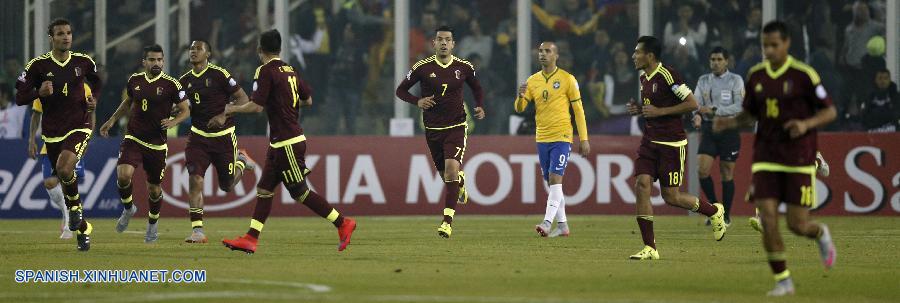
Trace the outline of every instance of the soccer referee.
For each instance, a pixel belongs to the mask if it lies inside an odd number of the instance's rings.
[[[739,130],[733,129],[719,133],[712,133],[712,121],[714,117],[731,117],[741,113],[744,93],[742,76],[728,71],[729,59],[729,53],[725,48],[717,47],[710,52],[709,59],[709,65],[712,72],[700,76],[695,92],[699,97],[700,108],[694,113],[693,120],[694,126],[701,129],[702,135],[698,152],[699,180],[703,191],[709,201],[721,201],[725,208],[725,223],[730,225],[730,210],[734,194],[733,172],[740,148],[740,139]],[[720,161],[719,166],[722,185],[722,199],[716,199],[714,183],[709,173],[712,164],[717,156]]]

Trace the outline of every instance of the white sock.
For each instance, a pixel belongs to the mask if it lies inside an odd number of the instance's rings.
[[[563,199],[562,188],[562,184],[555,184],[549,186],[549,191],[547,205],[544,220],[552,223],[554,219],[557,215],[557,213],[560,208],[560,204]]]
[[[567,219],[565,211],[565,198],[564,198],[560,201],[556,216],[556,220],[558,225],[565,225],[567,221]]]
[[[62,215],[62,221],[64,225],[68,223],[68,211],[64,200],[64,196],[61,185],[57,184],[54,188],[47,190],[49,196],[52,203],[58,207],[61,211]]]

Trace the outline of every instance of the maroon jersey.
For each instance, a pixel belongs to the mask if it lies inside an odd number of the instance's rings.
[[[231,95],[240,89],[240,87],[235,79],[223,68],[208,62],[206,69],[198,73],[191,70],[181,76],[179,80],[183,89],[187,95],[191,105],[191,121],[192,127],[208,133],[215,133],[234,126],[232,117],[228,118],[222,128],[210,129],[206,126],[210,119],[224,112],[225,107],[231,98]]]
[[[474,66],[467,61],[454,57],[449,64],[443,65],[434,55],[416,63],[396,90],[396,95],[406,102],[416,105],[419,98],[407,92],[416,82],[420,83],[421,97],[434,96],[435,105],[431,108],[423,111],[423,118],[425,127],[431,129],[440,129],[463,125],[466,120],[463,98],[463,83],[467,84],[472,90],[476,100],[476,107],[482,107],[483,101],[483,93],[480,83],[476,77]]]
[[[166,144],[166,131],[161,128],[161,120],[171,117],[173,105],[185,100],[185,94],[179,82],[171,76],[161,73],[151,80],[146,72],[133,74],[129,79],[125,90],[132,102],[127,130],[128,134],[146,143],[158,145]]]
[[[674,69],[660,63],[654,71],[640,77],[640,93],[643,105],[652,105],[659,108],[676,106],[683,101],[683,98],[679,98],[676,91],[688,89],[681,77]],[[663,142],[675,142],[686,140],[686,136],[680,115],[669,115],[646,119],[644,134],[644,139],[652,141]],[[682,95],[686,98],[687,94]]]
[[[743,103],[743,110],[758,119],[758,124],[754,147],[754,162],[769,162],[792,166],[805,166],[814,165],[817,146],[817,129],[809,129],[805,135],[795,139],[791,139],[788,131],[784,129],[784,124],[790,120],[800,120],[810,118],[819,110],[831,106],[832,102],[821,82],[819,76],[813,68],[789,56],[783,66],[777,70],[773,70],[768,60],[751,68],[745,86],[746,96]]]
[[[310,98],[311,91],[307,84],[301,79],[291,66],[277,58],[273,59],[258,67],[254,79],[253,90],[251,101],[265,108],[268,117],[270,129],[270,143],[276,143],[294,138],[303,134],[299,121],[299,112],[301,101]]]
[[[56,61],[51,52],[35,58],[30,61],[16,83],[16,104],[21,105],[31,104],[36,99],[40,99],[43,107],[42,134],[46,137],[58,138],[64,136],[70,131],[77,129],[92,129],[91,116],[87,109],[84,86],[86,80],[95,98],[100,95],[101,83],[94,61],[87,55],[69,51],[68,59],[63,62]],[[39,97],[38,91],[44,81],[51,81],[53,85],[53,93],[46,97]]]

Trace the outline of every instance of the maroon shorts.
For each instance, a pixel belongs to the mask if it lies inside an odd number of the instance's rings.
[[[188,142],[185,149],[186,165],[189,175],[195,175],[204,176],[206,171],[211,163],[216,169],[220,188],[226,187],[233,182],[236,168],[235,163],[237,159],[237,140],[233,131],[232,133],[216,137],[207,137],[191,132],[188,138]]]
[[[661,187],[679,187],[683,184],[684,172],[684,165],[686,154],[686,146],[676,147],[653,142],[643,139],[638,151],[638,157],[636,161],[636,175],[646,174],[652,177],[653,181],[659,180]]]
[[[64,151],[68,151],[74,153],[79,161],[83,156],[89,144],[91,134],[83,132],[75,132],[65,137],[62,141],[56,142],[45,142],[45,147],[46,145],[48,159],[52,165],[51,173],[56,176],[56,164],[58,161],[60,154]]]
[[[164,176],[166,165],[167,153],[167,149],[159,150],[150,148],[126,137],[121,143],[117,165],[127,164],[137,168],[142,166],[147,176],[148,183],[152,184],[159,185]]]
[[[292,197],[296,199],[306,191],[306,187],[305,177],[310,171],[305,164],[305,160],[306,142],[304,141],[280,147],[269,147],[266,157],[266,161],[263,169],[261,178],[258,183],[257,187],[266,191],[273,192],[277,185],[282,181]]]
[[[436,130],[426,129],[425,134],[428,147],[430,151],[431,157],[437,170],[443,172],[446,159],[454,159],[461,163],[465,154],[467,134],[466,133],[467,127],[462,126],[441,130]]]
[[[815,206],[815,197],[814,174],[794,173],[767,171],[758,171],[753,173],[752,178],[753,185],[750,190],[750,199],[772,199],[794,205],[813,207]]]

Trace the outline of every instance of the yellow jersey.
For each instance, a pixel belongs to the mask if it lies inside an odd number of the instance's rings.
[[[527,88],[523,98],[517,97],[515,104],[515,112],[524,112],[529,102],[534,102],[536,114],[536,142],[573,142],[573,130],[569,108],[571,106],[575,115],[575,120],[580,140],[584,141],[588,140],[585,117],[578,84],[574,76],[564,70],[557,67],[555,71],[549,74],[539,71],[527,79]]]
[[[33,102],[32,107],[33,111],[37,113],[43,113],[42,104],[40,100],[41,99],[34,99]],[[92,95],[92,92],[90,87],[85,83],[84,85],[84,89],[85,95],[86,98]],[[42,147],[39,153],[40,154],[46,154],[47,152],[46,145],[42,145]]]

